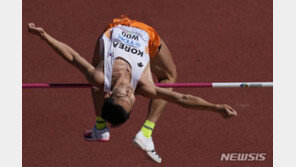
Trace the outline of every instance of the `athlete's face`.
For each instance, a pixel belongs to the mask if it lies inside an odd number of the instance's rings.
[[[129,113],[131,110],[135,102],[134,90],[133,90],[132,86],[128,85],[122,85],[124,86],[119,86],[111,92],[108,92],[105,97],[107,98],[111,96],[114,100],[114,104],[120,105],[121,106]]]

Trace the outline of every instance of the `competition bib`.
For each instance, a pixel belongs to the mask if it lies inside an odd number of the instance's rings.
[[[124,56],[124,57],[128,56],[132,58],[136,58],[142,57],[142,59],[146,53],[149,56],[147,52],[148,46],[149,37],[147,33],[143,30],[132,27],[130,27],[119,25],[113,29],[111,41],[112,42],[110,50],[110,54],[113,55],[120,56]]]

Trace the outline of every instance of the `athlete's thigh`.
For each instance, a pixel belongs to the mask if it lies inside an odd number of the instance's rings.
[[[160,50],[158,54],[153,58],[150,61],[151,66],[151,70],[155,76],[159,79],[167,79],[170,77],[176,78],[177,73],[176,72],[176,67],[171,55],[171,54],[168,48],[164,42],[165,41],[162,41],[162,45]]]

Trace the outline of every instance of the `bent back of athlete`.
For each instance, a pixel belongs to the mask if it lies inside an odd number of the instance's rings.
[[[85,140],[109,141],[110,137],[110,133],[106,121],[116,126],[125,122],[129,117],[130,112],[135,102],[134,92],[138,93],[148,98],[153,99],[150,104],[148,117],[143,126],[133,140],[136,145],[143,150],[154,160],[160,164],[161,159],[156,153],[151,136],[153,130],[156,122],[160,116],[166,104],[164,101],[175,103],[187,108],[213,111],[218,113],[225,117],[237,116],[237,112],[231,107],[225,104],[214,104],[206,101],[199,97],[184,94],[173,91],[169,89],[160,88],[154,85],[151,70],[155,73],[159,81],[166,82],[175,82],[175,67],[170,54],[164,42],[160,40],[159,35],[155,36],[154,29],[150,31],[145,29],[143,35],[143,42],[139,41],[139,35],[134,35],[130,32],[118,31],[112,31],[111,27],[125,28],[124,25],[118,25],[122,20],[127,24],[134,25],[141,25],[144,23],[131,22],[128,18],[124,17],[115,24],[113,19],[112,27],[109,24],[109,29],[104,33],[103,38],[97,43],[93,60],[93,65],[90,64],[69,46],[53,38],[40,27],[35,27],[34,23],[29,23],[28,26],[30,32],[37,35],[47,42],[50,46],[58,52],[61,57],[81,71],[92,86],[92,95],[96,112],[96,123],[93,129],[85,131],[84,136]],[[110,36],[115,34],[116,39],[112,41]],[[143,30],[133,26],[136,32]],[[154,57],[150,62],[149,57]],[[150,37],[147,42],[147,35]],[[145,40],[145,32],[147,33]],[[157,50],[161,45],[161,49]],[[104,39],[109,39],[110,41]]]

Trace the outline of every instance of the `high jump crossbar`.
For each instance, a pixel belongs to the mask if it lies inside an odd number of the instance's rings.
[[[273,82],[214,82],[212,83],[156,83],[155,85],[159,87],[170,88],[234,88],[239,87],[243,88],[250,87],[273,87]],[[21,88],[89,88],[93,87],[90,84],[72,83],[27,83],[23,83]]]

